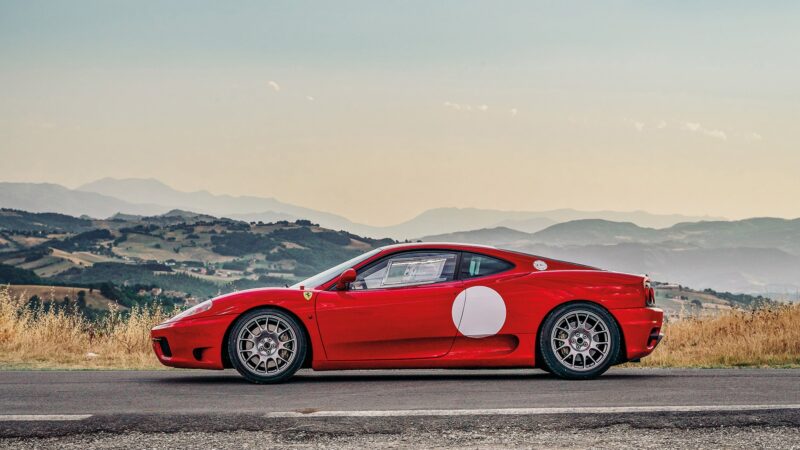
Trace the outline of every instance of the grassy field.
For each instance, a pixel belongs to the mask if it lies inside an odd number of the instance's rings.
[[[641,365],[649,367],[800,367],[800,303],[748,311],[735,310],[712,316],[669,321],[664,328],[665,338],[653,354],[643,359]]]
[[[167,312],[158,307],[146,309],[133,308],[128,315],[115,310],[100,323],[91,323],[82,317],[62,311],[30,311],[23,306],[26,297],[13,294],[7,286],[0,286],[0,368],[79,369],[163,369],[153,354],[149,337],[149,329],[175,312]],[[746,312],[737,310],[717,316],[673,321],[665,326],[666,338],[651,356],[643,359],[641,365],[647,367],[800,367],[800,304]]]

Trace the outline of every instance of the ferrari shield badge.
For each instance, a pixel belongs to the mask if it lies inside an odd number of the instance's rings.
[[[313,292],[309,291],[304,291],[303,293],[303,297],[307,300],[311,300],[312,296],[313,296]]]

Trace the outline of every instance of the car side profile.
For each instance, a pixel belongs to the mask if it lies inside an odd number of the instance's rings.
[[[275,383],[289,379],[301,366],[319,370],[431,368],[539,368],[566,379],[592,379],[612,366],[649,355],[662,339],[663,312],[654,306],[654,292],[646,276],[618,273],[538,256],[477,245],[416,243],[393,245],[372,250],[287,288],[265,288],[236,292],[203,302],[151,329],[154,352],[162,363],[171,367],[213,369],[235,368],[242,376],[255,383]]]

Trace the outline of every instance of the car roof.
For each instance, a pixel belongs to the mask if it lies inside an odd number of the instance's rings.
[[[504,249],[499,249],[493,246],[474,244],[447,242],[414,242],[412,243],[400,243],[381,247],[381,253],[421,249],[419,250],[429,249],[442,250],[463,251],[487,254],[506,259],[516,259],[514,260],[535,258],[538,256]]]
[[[477,249],[483,249],[500,250],[495,247],[486,245],[445,242],[412,242],[410,243],[401,243],[389,245],[381,247],[382,250],[410,249],[423,248],[451,249],[456,250],[468,250],[472,248]]]
[[[476,244],[472,244],[448,242],[414,242],[412,243],[402,243],[385,246],[380,248],[382,253],[406,250],[423,249],[462,251],[480,253],[524,264],[537,259],[543,259],[560,266],[564,264],[575,267],[582,267],[586,269],[597,270],[599,268],[583,264],[560,260],[548,257],[518,251],[514,250],[502,249],[492,246]]]

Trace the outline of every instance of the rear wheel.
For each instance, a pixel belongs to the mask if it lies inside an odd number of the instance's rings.
[[[228,350],[232,364],[237,371],[248,380],[255,383],[279,383],[291,377],[301,366],[305,360],[307,349],[306,337],[301,325],[290,315],[277,309],[263,308],[246,313],[237,320],[228,338]]]
[[[546,366],[553,375],[568,379],[590,379],[598,377],[617,361],[620,348],[621,335],[614,319],[605,309],[591,303],[574,303],[559,307],[550,314],[543,324],[538,343]]]

